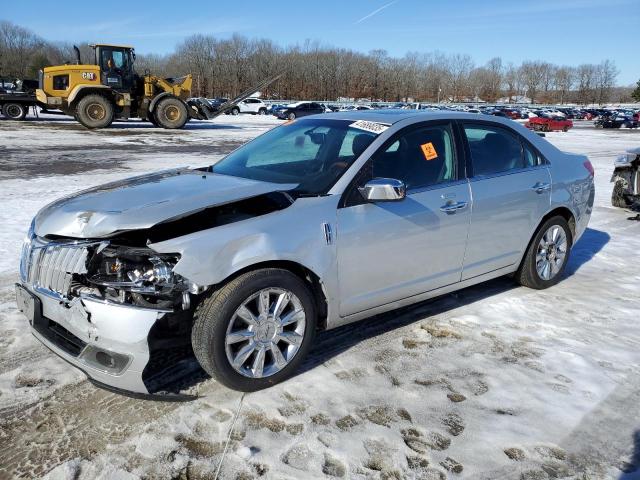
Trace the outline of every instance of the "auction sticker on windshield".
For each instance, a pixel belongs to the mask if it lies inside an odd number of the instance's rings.
[[[376,134],[380,134],[390,127],[389,126],[381,123],[360,120],[348,125],[351,127],[370,132]]]

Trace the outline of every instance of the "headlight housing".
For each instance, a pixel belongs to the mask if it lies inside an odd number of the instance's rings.
[[[183,279],[173,273],[173,268],[180,259],[180,254],[159,254],[149,249],[117,246],[108,246],[99,253],[94,261],[87,281],[99,286],[143,294],[160,295],[169,293],[182,285]],[[188,285],[184,285],[184,290],[188,289]]]

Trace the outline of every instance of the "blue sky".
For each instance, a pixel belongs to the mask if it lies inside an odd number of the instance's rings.
[[[640,78],[640,0],[448,0],[316,0],[226,1],[179,2],[165,0],[124,2],[66,0],[62,9],[49,10],[48,2],[20,0],[3,4],[0,18],[22,25],[51,40],[125,43],[134,45],[139,53],[168,53],[185,37],[193,33],[206,33],[226,38],[235,32],[250,37],[270,38],[282,45],[302,43],[307,39],[318,40],[323,44],[349,48],[364,52],[378,48],[386,49],[391,55],[402,56],[408,51],[435,51],[471,54],[477,63],[483,63],[495,55],[516,63],[529,59],[540,59],[559,64],[597,63],[606,58],[614,60],[621,72],[618,78],[619,84],[633,84]],[[184,6],[186,12],[176,14],[176,6]]]

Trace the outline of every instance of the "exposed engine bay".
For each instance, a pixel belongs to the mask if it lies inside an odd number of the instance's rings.
[[[614,170],[611,180],[614,184],[612,192],[612,205],[616,207],[627,208],[640,212],[640,148],[636,148],[628,151],[623,155],[619,156],[615,161]]]

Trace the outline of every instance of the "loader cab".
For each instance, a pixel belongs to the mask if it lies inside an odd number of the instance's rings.
[[[95,64],[99,66],[101,71],[101,83],[112,88],[117,91],[126,92],[131,92],[134,86],[135,80],[135,72],[134,67],[135,53],[133,47],[98,44],[100,45],[93,45],[95,56]]]

